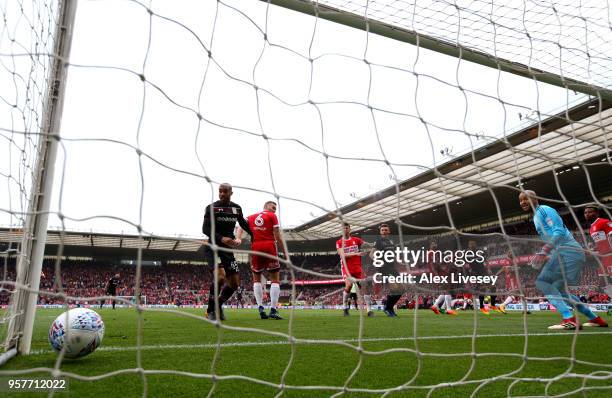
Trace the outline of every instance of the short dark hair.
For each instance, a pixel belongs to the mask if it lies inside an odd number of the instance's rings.
[[[277,203],[273,201],[268,201],[264,203],[264,207],[265,207],[269,204],[272,204],[277,205]]]
[[[343,222],[343,227],[350,227],[350,224],[347,222]]]
[[[584,207],[586,211],[586,209],[591,209],[595,210],[595,212],[599,213],[599,207],[595,205],[587,205]]]
[[[379,228],[380,229],[385,228],[389,228],[389,225],[385,223],[384,223],[380,225]]]

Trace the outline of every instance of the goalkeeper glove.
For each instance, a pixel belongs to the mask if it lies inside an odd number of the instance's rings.
[[[539,252],[538,252],[531,258],[530,263],[533,268],[538,270],[548,261],[550,252],[551,252],[552,248],[552,247],[548,245],[544,245],[540,250]]]

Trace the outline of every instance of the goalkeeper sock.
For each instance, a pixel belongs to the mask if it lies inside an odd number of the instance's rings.
[[[474,298],[473,300],[474,308],[475,310],[479,310],[481,307],[481,302],[479,298]]]
[[[434,304],[434,306],[439,308],[439,306],[443,303],[445,295],[441,294],[442,295],[439,295]]]
[[[343,308],[347,308],[347,302],[349,294],[349,293],[344,290],[343,289],[343,293],[342,300]]]
[[[505,306],[511,303],[514,299],[514,297],[513,296],[509,296],[504,300],[503,305]]]
[[[366,309],[369,313],[371,310],[371,296],[369,295],[363,295],[366,306]]]
[[[561,293],[554,284],[548,282],[547,280],[537,279],[536,282],[536,286],[539,290],[543,292],[545,296],[552,305],[556,308],[558,313],[565,319],[571,318],[573,315],[572,308],[567,304],[563,298]]]
[[[227,301],[232,296],[236,289],[228,285],[226,285],[222,290],[220,295],[219,298],[219,305],[221,308],[221,305]]]
[[[277,307],[278,301],[280,294],[280,288],[279,283],[272,283],[270,288],[270,292],[271,308],[274,309]]]
[[[263,305],[263,290],[261,282],[257,282],[253,284],[253,288],[254,294],[258,307],[262,307]]]
[[[590,307],[582,303],[579,298],[575,295],[571,294],[569,294],[569,298],[574,302],[572,303],[578,311],[584,315],[590,320],[597,318],[597,315],[594,314],[590,308]]]

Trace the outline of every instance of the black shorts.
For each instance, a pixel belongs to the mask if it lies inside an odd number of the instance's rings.
[[[230,276],[239,272],[238,264],[235,259],[233,252],[219,251],[218,250],[217,254],[220,265],[222,266],[225,272],[226,276]],[[214,272],[214,268],[215,260],[214,251],[207,247],[204,252],[205,258],[208,264]]]

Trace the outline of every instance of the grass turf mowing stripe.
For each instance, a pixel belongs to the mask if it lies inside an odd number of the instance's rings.
[[[292,343],[287,340],[275,340],[273,341],[254,341],[222,343],[218,344],[214,343],[198,344],[176,344],[144,345],[140,347],[141,350],[185,349],[204,349],[215,348],[219,345],[221,348],[232,347],[265,346],[280,345],[288,345]],[[339,343],[374,342],[399,341],[414,341],[415,337],[392,337],[386,338],[383,337],[379,338],[345,339],[335,340]],[[471,333],[464,335],[438,336],[427,336],[417,337],[418,340],[438,340],[461,339],[470,339],[474,337]],[[96,351],[136,351],[139,347],[133,346],[102,346]],[[329,344],[334,342],[332,340],[314,339],[296,339],[294,344]],[[567,330],[568,334],[562,331],[555,333],[528,333],[527,337],[552,336],[571,336],[576,332]],[[504,334],[484,334],[475,336],[477,338],[520,337],[524,337],[526,334],[512,333]],[[51,350],[32,350],[29,355],[40,355],[54,352]],[[579,335],[605,335],[612,334],[612,331],[604,332],[595,332],[579,333]]]

